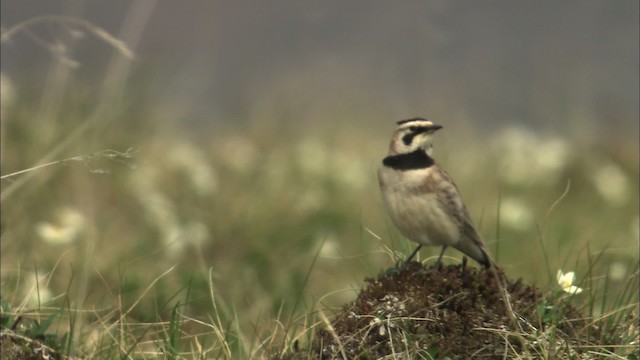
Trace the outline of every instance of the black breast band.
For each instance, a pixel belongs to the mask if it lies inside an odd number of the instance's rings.
[[[396,170],[404,171],[409,170],[422,169],[427,168],[431,166],[435,163],[433,159],[427,155],[424,149],[418,149],[410,153],[388,156],[383,159],[383,165],[392,168]]]

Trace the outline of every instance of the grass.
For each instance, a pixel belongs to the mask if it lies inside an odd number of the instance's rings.
[[[283,113],[260,113],[241,126],[202,126],[196,134],[175,130],[179,123],[159,122],[155,115],[176,105],[155,102],[141,83],[126,83],[128,70],[116,60],[97,100],[78,83],[51,76],[42,100],[23,95],[2,106],[1,318],[2,340],[17,344],[15,351],[36,351],[94,359],[263,358],[309,350],[318,333],[327,329],[338,345],[344,340],[333,326],[342,308],[356,299],[368,278],[391,266],[412,249],[390,224],[379,199],[375,174],[395,119],[382,128],[344,118],[335,123],[288,127]],[[602,335],[586,353],[589,357],[629,356],[638,343],[638,201],[638,152],[634,140],[621,138],[587,142],[510,129],[470,137],[462,129],[473,129],[472,122],[449,125],[436,144],[436,155],[454,177],[484,237],[508,276],[537,286],[550,300],[562,299],[580,312]],[[551,330],[528,340],[536,344],[533,358],[573,358]],[[575,271],[583,293],[569,296],[559,291],[555,276],[558,269]],[[551,323],[564,315],[565,307],[541,302],[539,316]],[[405,350],[437,358],[439,348]],[[459,255],[451,250],[447,263],[457,263]],[[438,251],[425,249],[421,256],[434,256]],[[62,60],[53,73],[68,65]],[[51,105],[52,94],[63,94]],[[465,147],[454,147],[454,140],[463,142]]]

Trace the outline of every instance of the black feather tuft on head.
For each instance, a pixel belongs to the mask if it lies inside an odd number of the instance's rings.
[[[397,125],[402,125],[402,124],[414,121],[423,120],[421,121],[426,121],[427,119],[419,117],[417,117],[413,118],[404,120],[397,121]]]

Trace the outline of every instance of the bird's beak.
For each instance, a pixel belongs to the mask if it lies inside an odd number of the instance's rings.
[[[442,128],[443,128],[443,126],[434,124],[429,127],[430,132],[431,131],[436,131]]]

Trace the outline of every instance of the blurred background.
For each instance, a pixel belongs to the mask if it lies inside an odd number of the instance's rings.
[[[508,274],[544,286],[555,281],[556,270],[576,270],[579,280],[591,275],[593,292],[605,284],[615,290],[638,265],[639,6],[637,1],[522,2],[416,1],[400,5],[382,1],[325,1],[318,4],[294,1],[57,1],[10,0],[1,2],[2,59],[2,298],[26,308],[62,304],[108,312],[117,303],[131,304],[151,287],[131,316],[142,320],[166,316],[167,306],[189,288],[191,312],[196,318],[210,312],[209,287],[223,304],[221,312],[247,326],[291,309],[301,295],[307,308],[316,303],[337,307],[354,298],[364,279],[388,267],[413,248],[394,228],[383,210],[375,175],[397,121],[421,115],[445,126],[436,141],[435,156],[454,177],[483,236]],[[12,177],[17,171],[63,159],[69,160]],[[437,249],[424,249],[422,259],[437,255]],[[451,249],[447,262],[457,262],[460,254]]]

